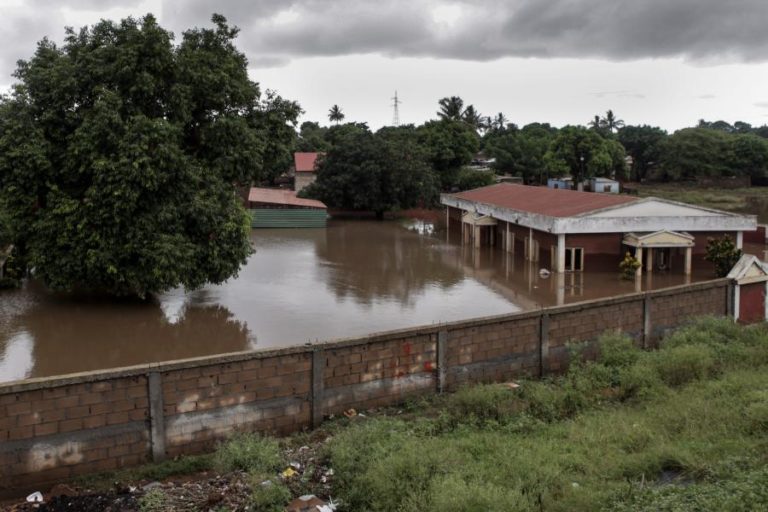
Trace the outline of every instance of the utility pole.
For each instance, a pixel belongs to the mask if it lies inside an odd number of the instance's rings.
[[[393,103],[393,120],[392,124],[396,127],[400,125],[399,112],[399,106],[401,102],[398,97],[397,91],[396,90],[393,99],[392,97]]]

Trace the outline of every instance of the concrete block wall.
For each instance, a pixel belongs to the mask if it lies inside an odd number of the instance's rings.
[[[366,337],[283,349],[239,353],[50,378],[33,379],[0,384],[0,495],[18,494],[81,475],[136,465],[147,461],[212,450],[218,441],[240,430],[284,434],[318,425],[324,417],[352,408],[361,409],[394,404],[415,396],[455,389],[468,382],[491,382],[563,371],[568,364],[568,343],[592,341],[608,329],[619,329],[633,336],[642,346],[651,347],[659,335],[697,315],[733,315],[733,286],[730,280],[724,279],[540,310],[374,334]]]

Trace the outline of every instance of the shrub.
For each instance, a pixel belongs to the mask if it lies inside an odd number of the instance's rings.
[[[636,399],[646,400],[659,394],[664,389],[658,372],[655,367],[647,364],[636,364],[619,369],[617,376],[618,397],[623,400]]]
[[[680,386],[695,380],[703,379],[713,374],[716,362],[715,357],[711,348],[699,345],[682,345],[655,353],[653,359],[654,365],[662,381],[669,386]]]
[[[280,469],[283,462],[278,442],[271,438],[263,437],[257,433],[247,433],[236,435],[221,445],[216,452],[214,459],[214,465],[218,470],[223,472],[239,470],[263,473],[270,473]]]
[[[606,366],[614,368],[622,368],[627,367],[635,363],[642,353],[629,336],[619,331],[612,331],[602,334],[598,339],[599,353],[598,361]]]
[[[626,252],[624,259],[620,262],[619,267],[621,275],[623,279],[631,280],[635,277],[637,269],[640,268],[641,264],[638,259],[631,255],[630,252]]]

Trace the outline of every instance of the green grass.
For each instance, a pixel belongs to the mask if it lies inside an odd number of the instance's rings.
[[[764,208],[768,201],[768,189],[764,187],[755,187],[730,189],[706,188],[677,183],[670,184],[636,185],[641,197],[653,196],[702,206],[731,211],[744,211],[750,207],[751,202],[755,202]]]
[[[577,364],[562,378],[538,382],[525,382],[516,390],[491,385],[464,389],[440,402],[441,415],[433,419],[376,418],[341,430],[326,446],[326,455],[337,474],[336,494],[345,501],[345,510],[397,511],[465,511],[718,510],[754,510],[768,508],[768,492],[764,491],[768,468],[765,463],[768,416],[768,331],[762,327],[744,329],[727,320],[704,319],[671,335],[657,353],[638,350],[620,335],[612,334],[601,339],[602,354],[599,362]]]

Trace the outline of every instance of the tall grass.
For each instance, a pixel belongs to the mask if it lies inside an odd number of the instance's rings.
[[[327,446],[326,456],[338,475],[336,492],[344,499],[346,510],[397,511],[450,511],[705,510],[739,510],[748,498],[749,510],[768,509],[766,443],[768,425],[768,332],[764,327],[742,328],[727,320],[706,318],[669,336],[658,351],[645,353],[618,332],[601,337],[599,360],[572,365],[566,376],[542,381],[526,381],[516,390],[494,385],[465,388],[447,398],[438,418],[415,422],[390,418],[373,419],[341,430]]]

